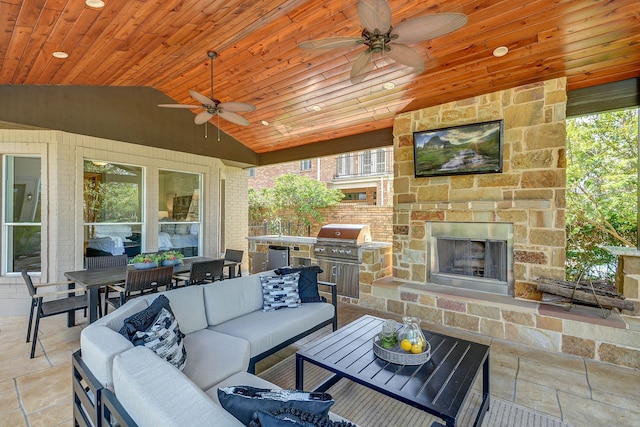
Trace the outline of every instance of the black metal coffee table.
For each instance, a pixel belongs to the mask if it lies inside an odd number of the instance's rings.
[[[471,394],[472,387],[481,370],[483,379],[482,402],[473,426],[481,426],[485,414],[489,409],[489,346],[423,330],[426,338],[430,342],[432,358],[422,365],[398,365],[387,362],[374,355],[372,340],[374,336],[380,332],[383,319],[367,315],[322,338],[310,343],[299,350],[296,354],[296,389],[304,389],[304,362],[312,363],[334,373],[331,377],[318,386],[314,391],[325,391],[342,378],[346,378],[443,419],[447,426],[456,426],[459,421],[460,410]]]

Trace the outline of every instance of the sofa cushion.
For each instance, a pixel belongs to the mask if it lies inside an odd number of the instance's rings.
[[[245,425],[249,425],[254,413],[285,408],[296,408],[327,417],[330,408],[334,401],[328,393],[312,393],[295,390],[269,389],[257,388],[249,386],[232,386],[234,387],[219,388],[217,392],[220,403],[223,407]]]
[[[323,322],[333,318],[335,312],[334,305],[327,303],[303,304],[299,309],[288,309],[266,312],[259,310],[214,326],[210,326],[209,329],[248,340],[251,345],[251,358],[273,348],[278,345],[299,334],[305,332]]]
[[[298,288],[300,299],[302,303],[317,302],[324,302],[318,291],[318,274],[324,271],[318,266],[313,265],[311,266],[306,266],[293,268],[289,267],[283,267],[275,271],[276,274],[285,275],[297,272],[301,273],[298,283]]]
[[[183,372],[197,385],[203,390],[207,390],[224,379],[238,372],[248,370],[250,349],[249,342],[238,337],[227,335],[208,329],[203,329],[184,336],[184,343],[188,356]]]
[[[131,340],[138,331],[146,331],[153,323],[162,309],[165,308],[173,315],[169,301],[164,295],[160,295],[146,308],[130,316],[123,321],[123,325],[119,332],[128,339]]]
[[[172,310],[180,326],[181,331],[186,335],[198,330],[205,329],[208,325],[205,310],[203,289],[199,286],[189,286],[182,288],[176,289],[164,292],[163,293],[169,299]]]
[[[298,289],[298,281],[301,273],[292,273],[292,274],[281,276],[260,276],[263,295],[263,311],[272,311],[284,308],[298,308],[301,304]]]
[[[146,331],[137,331],[132,340],[133,344],[137,346],[141,345],[153,351],[159,356],[180,370],[184,368],[187,357],[183,341],[183,335],[175,318],[172,313],[165,308],[161,308],[156,318]]]
[[[262,290],[258,274],[238,277],[201,286],[204,290],[206,313],[209,326],[216,325],[237,317],[262,309],[263,302],[262,297]],[[264,275],[270,273],[261,273]]]
[[[195,384],[181,372],[144,347],[135,347],[116,356],[113,366],[114,386],[116,396],[127,412],[140,427],[154,427],[161,426],[172,427],[216,425],[233,427],[242,425],[234,417],[213,401]]]

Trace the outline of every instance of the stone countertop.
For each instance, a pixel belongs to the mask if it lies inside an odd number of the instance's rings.
[[[315,244],[317,239],[314,237],[286,236],[286,235],[281,236],[275,235],[267,235],[263,236],[255,236],[245,237],[250,241],[268,242],[272,244],[280,244],[284,245],[289,244]],[[393,246],[392,244],[387,242],[368,242],[361,245],[362,249],[376,249]]]
[[[602,248],[606,250],[613,255],[618,256],[631,256],[640,257],[640,252],[637,248],[613,246],[603,246]]]

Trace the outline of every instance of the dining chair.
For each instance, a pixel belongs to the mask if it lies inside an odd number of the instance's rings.
[[[27,344],[30,340],[31,330],[35,310],[35,325],[33,325],[33,337],[31,338],[32,344],[30,358],[34,357],[38,334],[40,318],[66,313],[75,312],[76,310],[87,309],[88,302],[85,288],[81,287],[66,290],[37,294],[38,289],[50,286],[68,285],[73,283],[68,281],[52,283],[42,283],[34,286],[31,278],[25,269],[21,273],[32,299],[26,339]],[[44,301],[44,297],[58,297],[62,295],[67,295],[63,298],[57,298],[52,300]],[[83,295],[75,295],[76,292],[83,292]]]
[[[196,262],[192,263],[189,274],[179,274],[172,276],[177,287],[181,281],[186,286],[212,282],[218,280],[223,280],[224,259],[215,259],[215,260]]]
[[[118,292],[118,297],[109,297],[105,298],[104,311],[105,315],[107,314],[109,305],[118,308],[131,298],[137,297],[145,294],[158,292],[158,288],[165,286],[168,290],[171,286],[173,274],[173,266],[155,268],[139,270],[131,270],[127,271],[126,279],[123,285],[108,285],[108,288]]]
[[[86,267],[88,270],[118,267],[126,267],[128,263],[128,257],[125,253],[121,255],[113,256],[100,256],[86,257]],[[107,287],[101,287],[98,291],[98,312],[99,317],[102,317],[102,298],[108,298]],[[114,285],[118,283],[110,283]]]
[[[244,250],[226,249],[224,259],[230,261],[237,262],[237,270],[236,277],[240,277],[242,274],[242,262]],[[229,276],[225,276],[226,278]]]

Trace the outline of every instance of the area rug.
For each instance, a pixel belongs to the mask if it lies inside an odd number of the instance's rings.
[[[335,400],[332,411],[363,427],[397,427],[430,426],[433,421],[443,422],[442,420],[427,413],[348,380],[343,379],[333,386],[328,391]],[[572,427],[556,418],[536,412],[520,405],[492,397],[489,412],[484,416],[483,427]],[[295,388],[295,355],[291,355],[281,362],[262,372],[259,376],[283,388],[290,389]],[[481,400],[481,393],[474,390],[470,398],[462,410],[460,426],[472,426]],[[305,389],[309,390],[326,378],[329,372],[308,363],[305,366]]]

